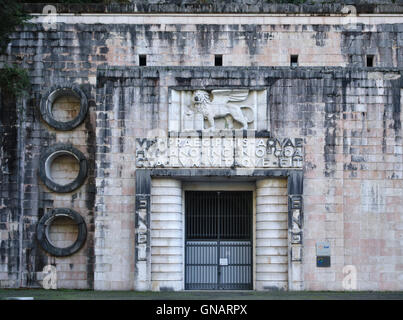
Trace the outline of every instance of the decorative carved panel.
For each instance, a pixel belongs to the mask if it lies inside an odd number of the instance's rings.
[[[255,137],[253,134],[249,136],[230,134],[223,136],[206,135],[199,136],[177,136],[136,139],[136,166],[140,168],[164,167],[169,168],[235,168],[291,168],[302,169],[303,161],[303,140],[298,138],[292,139],[287,138],[281,139],[262,137]]]
[[[170,103],[169,108],[169,131],[181,132],[184,131],[206,130],[210,131],[225,130],[264,130],[268,131],[270,128],[270,121],[267,103],[267,90],[233,89],[221,89],[207,90],[203,89],[191,90],[179,90],[171,89]]]

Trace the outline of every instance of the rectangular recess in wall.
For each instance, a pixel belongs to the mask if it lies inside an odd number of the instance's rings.
[[[298,55],[291,55],[290,58],[290,66],[293,67],[297,67],[298,65]]]
[[[147,56],[145,55],[139,55],[139,66],[146,66],[147,64]]]
[[[366,58],[366,67],[374,67],[375,63],[375,56],[373,55],[367,55]]]
[[[215,66],[223,66],[223,56],[221,55],[215,55]]]

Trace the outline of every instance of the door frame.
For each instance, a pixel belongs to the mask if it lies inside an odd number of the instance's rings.
[[[214,181],[210,182],[200,181],[187,181],[182,183],[182,214],[183,218],[182,221],[183,257],[183,288],[185,288],[185,278],[186,256],[186,239],[185,228],[186,224],[185,205],[185,191],[251,191],[252,193],[252,238],[251,236],[252,244],[252,280],[252,290],[255,290],[256,266],[256,245],[255,247],[256,239],[256,181],[235,182],[237,181],[231,182]],[[216,290],[220,292],[225,290]],[[185,290],[189,292],[193,290]]]
[[[248,169],[173,169],[155,168],[153,169],[136,169],[135,174],[136,183],[135,186],[135,213],[134,230],[135,234],[134,267],[134,289],[140,291],[151,290],[151,260],[150,215],[151,177],[162,177],[180,180],[184,182],[189,180],[196,181],[202,178],[206,180],[216,179],[227,180],[230,176],[234,181],[255,181],[261,179],[287,177],[288,209],[288,290],[292,290],[297,291],[304,290],[304,272],[303,268],[304,260],[303,254],[304,230],[304,213],[303,196],[304,174],[302,169],[255,169],[252,171]],[[144,227],[142,230],[140,226]]]

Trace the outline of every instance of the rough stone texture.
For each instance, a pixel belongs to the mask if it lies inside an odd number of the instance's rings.
[[[138,55],[147,54],[147,66],[214,66],[214,54],[223,54],[223,66],[290,66],[290,55],[299,55],[299,66],[342,66],[365,67],[366,55],[375,55],[375,67],[403,67],[403,29],[401,24],[381,25],[360,25],[354,30],[349,30],[341,26],[317,25],[262,25],[258,24],[204,25],[178,24],[164,25],[151,24],[143,25],[59,24],[57,31],[44,32],[41,24],[25,26],[21,31],[12,35],[9,60],[22,61],[24,66],[31,70],[33,88],[35,92],[44,85],[43,76],[51,76],[59,83],[68,83],[72,80],[79,84],[84,83],[94,85],[96,68],[100,65],[122,65],[131,66],[138,65]]]
[[[40,286],[43,267],[48,264],[55,264],[58,271],[58,288],[92,288],[94,261],[93,244],[94,224],[93,219],[95,192],[94,171],[94,120],[93,115],[94,101],[88,81],[89,69],[83,70],[79,74],[74,71],[62,71],[67,62],[59,62],[69,58],[72,65],[75,58],[59,56],[60,48],[50,48],[54,38],[50,33],[36,32],[37,28],[34,24],[28,28],[35,32],[24,35],[31,37],[30,44],[15,50],[11,44],[9,55],[0,57],[2,61],[22,63],[23,67],[28,69],[31,77],[32,89],[28,97],[18,104],[21,108],[14,107],[2,96],[2,104],[7,103],[8,108],[2,108],[1,130],[7,134],[3,136],[6,141],[1,144],[3,152],[1,157],[2,169],[1,185],[2,193],[0,201],[2,205],[1,217],[2,229],[0,245],[2,253],[0,282],[2,287],[33,287]],[[88,238],[83,248],[72,257],[56,258],[45,253],[38,245],[36,239],[36,225],[39,220],[50,208],[67,207],[80,213],[86,221],[88,229]],[[83,153],[89,161],[89,172],[83,186],[71,193],[65,194],[57,194],[47,189],[38,176],[40,154],[49,146],[58,142],[71,143]],[[74,83],[85,92],[90,102],[90,111],[83,123],[72,131],[61,132],[49,127],[41,118],[39,110],[40,97],[54,84],[64,85]],[[42,53],[50,49],[46,55]]]
[[[18,153],[18,125],[17,106],[15,97],[5,94],[2,89],[0,104],[0,137],[0,190],[1,194],[0,203],[0,283],[2,287],[10,287],[19,286],[20,246],[20,218],[19,220],[20,203],[18,193],[19,187],[18,174],[19,170]]]
[[[60,247],[62,248],[67,247],[72,245],[76,239],[78,235],[78,231],[76,226],[71,219],[65,218],[59,218],[53,223],[49,230],[49,239],[56,247]]]
[[[108,5],[98,4],[79,4],[74,5],[62,4],[56,4],[57,12],[80,13],[92,12],[101,13],[205,13],[286,13],[290,14],[301,13],[311,13],[326,14],[333,13],[340,14],[343,7],[347,5],[354,5],[359,13],[402,13],[402,0],[335,0],[314,0],[299,4],[297,0],[222,0],[154,0],[150,1],[146,0],[131,0],[129,4],[112,4]],[[31,12],[42,13],[44,4],[25,4],[25,8]]]
[[[402,218],[399,212],[402,198],[395,195],[401,192],[402,171],[400,98],[401,74],[398,69],[379,69],[307,68],[294,69],[286,68],[208,68],[197,67],[191,68],[135,67],[102,69],[98,73],[99,84],[98,93],[97,129],[109,131],[116,111],[125,108],[124,142],[112,136],[108,137],[108,148],[99,148],[97,155],[97,182],[107,181],[108,188],[103,188],[97,197],[97,203],[110,202],[112,207],[122,202],[123,196],[106,197],[113,194],[122,194],[122,187],[114,188],[113,182],[121,183],[134,172],[133,158],[134,146],[133,141],[136,136],[145,137],[152,129],[167,130],[168,102],[166,98],[168,86],[177,86],[180,80],[195,86],[224,86],[229,84],[266,86],[270,91],[269,100],[272,123],[272,136],[304,137],[305,158],[304,169],[304,231],[303,250],[304,288],[314,290],[342,290],[344,264],[354,264],[358,272],[358,289],[385,290],[396,290],[402,288],[400,265],[403,259],[400,244],[400,227]],[[316,269],[315,244],[323,240],[330,241],[332,249],[332,263],[330,268]],[[385,189],[365,187],[366,184],[385,185]],[[113,246],[112,236],[102,240]],[[139,92],[139,99],[131,99],[133,92]],[[123,167],[115,159],[126,159]],[[105,136],[98,136],[98,144],[105,140]],[[377,197],[370,196],[371,190],[378,193]],[[145,108],[154,112],[139,112]],[[363,192],[357,192],[363,184]],[[370,276],[379,278],[370,281]],[[150,92],[164,92],[159,95]],[[389,261],[386,265],[379,261]]]
[[[56,31],[45,31],[41,24],[29,24],[13,34],[7,55],[0,58],[0,62],[17,62],[29,70],[32,86],[29,96],[18,101],[2,94],[0,114],[0,287],[39,286],[38,273],[49,263],[55,264],[60,272],[58,287],[75,288],[91,288],[102,289],[132,289],[134,268],[135,152],[135,137],[153,136],[157,128],[166,133],[168,126],[168,86],[205,87],[264,87],[268,89],[272,136],[304,138],[305,157],[304,170],[304,226],[303,259],[305,289],[330,290],[342,289],[343,266],[349,264],[357,266],[359,284],[358,289],[385,290],[402,290],[402,219],[401,210],[403,185],[401,116],[401,80],[403,33],[402,24],[360,25],[358,31],[347,31],[341,26],[303,25],[260,25],[257,18],[255,25],[191,25],[59,24]],[[34,239],[37,222],[46,211],[59,207],[68,207],[82,214],[88,226],[88,237],[85,246],[74,256],[63,258],[51,257],[41,250]],[[84,153],[89,161],[89,172],[85,184],[73,193],[56,194],[47,189],[38,177],[40,153],[47,147],[58,142],[69,142]],[[71,131],[62,132],[52,129],[42,120],[38,108],[41,97],[52,85],[76,84],[85,92],[89,101],[89,112],[83,124]],[[326,239],[330,241],[332,249],[332,268],[317,269],[315,263],[315,243]],[[377,68],[364,68],[365,54],[375,54]],[[289,68],[289,54],[299,54],[300,68]],[[223,54],[225,67],[213,67],[215,54]],[[148,67],[138,67],[138,54],[147,54]],[[382,10],[377,6],[370,10]]]

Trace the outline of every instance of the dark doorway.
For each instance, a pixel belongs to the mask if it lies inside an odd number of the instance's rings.
[[[185,242],[186,247],[185,258],[185,289],[198,290],[204,289],[209,290],[217,290],[252,289],[252,265],[253,195],[252,191],[185,191]]]

